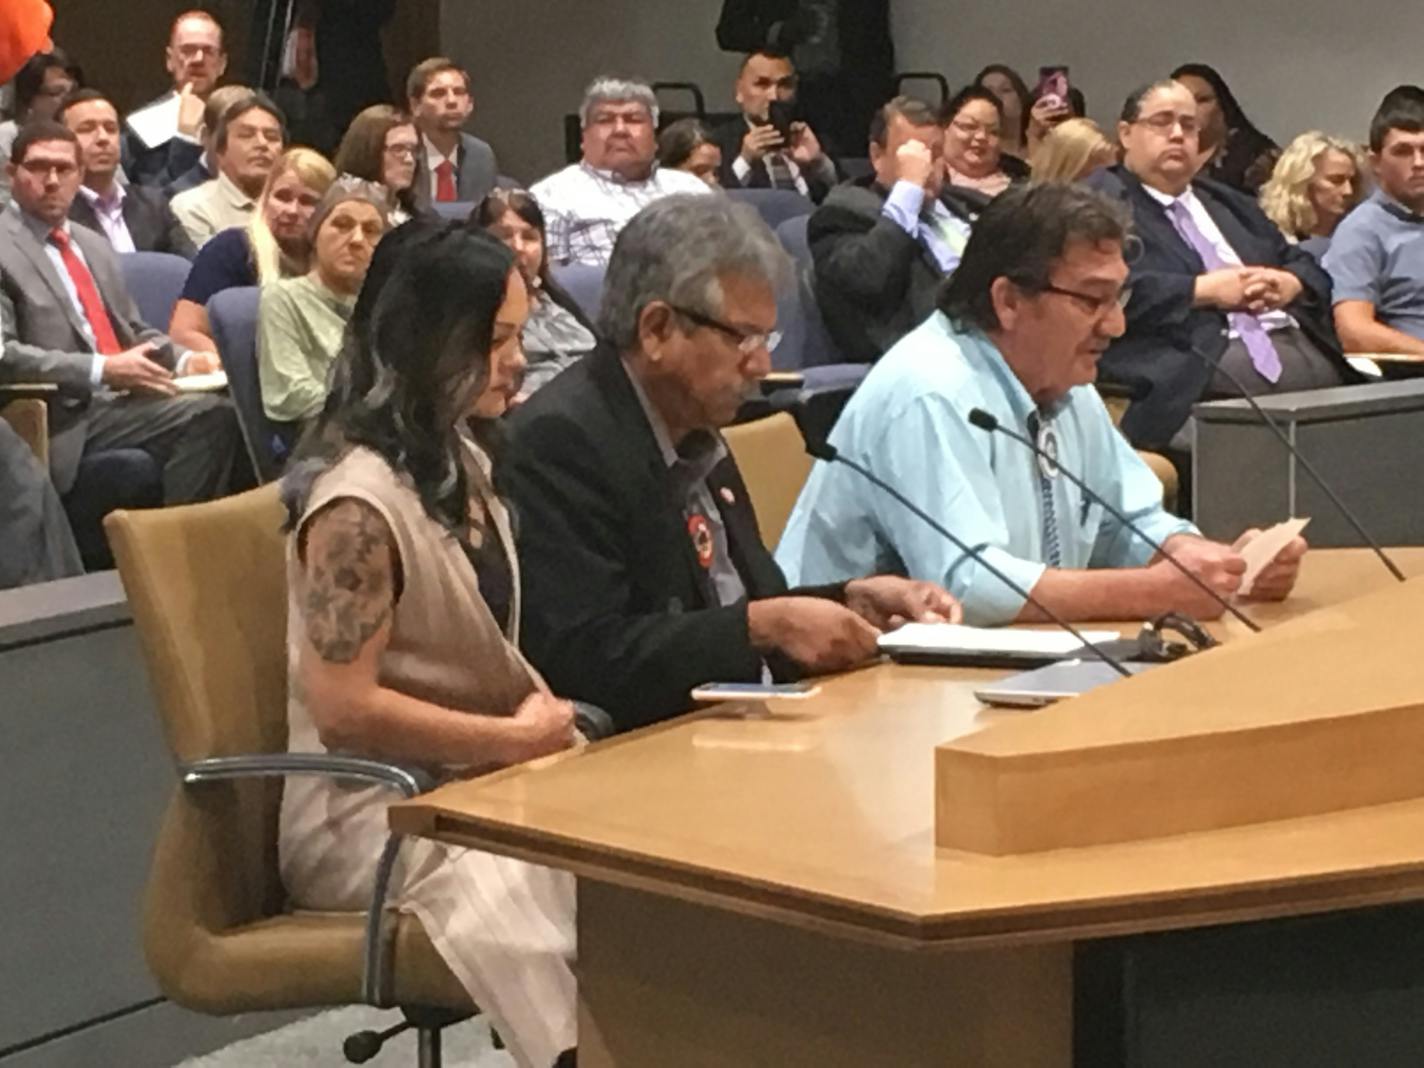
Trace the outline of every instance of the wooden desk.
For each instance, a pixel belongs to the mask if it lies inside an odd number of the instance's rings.
[[[1424,800],[1154,840],[1002,858],[934,846],[934,747],[1017,713],[986,710],[971,695],[976,685],[999,672],[903,667],[884,664],[829,680],[816,700],[780,704],[773,715],[723,707],[436,792],[391,810],[395,829],[530,859],[580,875],[580,1060],[587,1065],[1063,1065],[1072,1058],[1072,942],[1094,936],[1213,924],[1424,897]],[[1281,621],[1390,583],[1379,563],[1360,550],[1313,553],[1296,597],[1282,605],[1251,609],[1264,623]],[[1406,572],[1424,575],[1424,549],[1396,554]],[[1245,629],[1229,620],[1216,628],[1228,638]]]

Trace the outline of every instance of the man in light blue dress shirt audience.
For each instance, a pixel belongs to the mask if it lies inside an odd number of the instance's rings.
[[[1163,508],[1161,484],[1116,429],[1092,384],[1103,348],[1123,331],[1128,270],[1121,253],[1130,226],[1123,208],[1084,188],[1051,183],[1008,191],[983,213],[936,311],[881,358],[847,405],[830,437],[831,445],[905,493],[1051,609],[1071,620],[1150,618],[1175,609],[1200,618],[1217,618],[1223,609],[1024,445],[971,426],[969,412],[982,407],[1005,426],[1036,440],[1224,597],[1237,593],[1246,565],[1238,550],[1255,532],[1247,532],[1235,547],[1213,542]],[[943,583],[963,602],[966,622],[983,625],[1041,620],[1041,612],[852,469],[818,461],[788,523],[775,558],[792,583],[814,583],[885,571]],[[1306,544],[1299,537],[1256,577],[1252,597],[1283,599],[1293,587]]]

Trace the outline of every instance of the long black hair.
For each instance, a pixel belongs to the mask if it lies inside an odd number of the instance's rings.
[[[1184,76],[1197,77],[1211,85],[1222,113],[1227,132],[1239,131],[1255,140],[1273,144],[1270,139],[1250,121],[1237,99],[1220,74],[1210,65],[1199,63],[1187,63],[1181,65],[1171,72],[1170,78],[1177,80]]]
[[[458,427],[487,382],[496,314],[504,301],[514,255],[493,236],[452,223],[413,221],[389,233],[378,246],[350,322],[324,407],[297,449],[297,461],[283,483],[290,521],[300,517],[316,476],[333,465],[348,446],[362,445],[380,454],[395,472],[409,479],[429,517],[461,538],[469,527],[468,483]]]

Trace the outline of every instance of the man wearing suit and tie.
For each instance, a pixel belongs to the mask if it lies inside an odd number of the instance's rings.
[[[226,399],[212,394],[179,395],[175,377],[218,370],[216,354],[178,349],[165,335],[141,322],[106,239],[82,227],[70,225],[67,215],[81,182],[82,168],[78,139],[67,127],[46,120],[27,127],[16,139],[9,166],[15,210],[0,213],[0,320],[3,324],[0,382],[53,383],[60,393],[50,412],[51,474],[61,494],[72,487],[81,456],[123,448],[139,448],[151,454],[163,472],[165,503],[183,503],[215,497],[226,491],[238,443],[236,419]]]
[[[714,140],[722,151],[721,183],[724,188],[774,188],[795,191],[819,204],[838,180],[835,164],[824,150],[814,130],[802,120],[789,124],[789,142],[771,119],[772,104],[790,107],[796,100],[797,76],[793,62],[786,54],[765,50],[749,54],[744,60],[735,85],[735,99],[743,114],[715,131]]]
[[[138,186],[126,187],[118,179],[120,152],[120,127],[117,111],[102,92],[91,89],[81,89],[70,95],[57,116],[78,138],[84,167],[83,182],[69,212],[70,219],[106,237],[116,252],[156,251],[178,255],[192,261],[196,254],[195,246],[172,211],[165,197],[158,191]]]
[[[1251,393],[1292,391],[1338,385],[1357,380],[1341,355],[1330,318],[1331,280],[1311,256],[1285,240],[1252,198],[1209,180],[1196,180],[1198,121],[1193,93],[1180,83],[1165,80],[1137,91],[1126,102],[1118,128],[1125,162],[1094,177],[1090,184],[1130,205],[1141,252],[1133,261],[1125,333],[1107,349],[1101,364],[1103,380],[1129,385],[1137,396],[1122,420],[1122,429],[1138,447],[1185,449],[1184,423],[1198,400],[1239,393],[1229,378],[1237,378]]]
[[[412,69],[407,85],[410,112],[420,134],[414,190],[417,204],[426,209],[432,202],[479,202],[494,188],[497,174],[496,156],[488,143],[462,131],[474,109],[468,73],[447,58],[437,57],[423,61]]]

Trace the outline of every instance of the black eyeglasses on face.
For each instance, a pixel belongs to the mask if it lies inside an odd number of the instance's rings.
[[[1132,296],[1132,288],[1126,285],[1110,296],[1102,297],[1049,284],[1041,286],[1040,291],[1067,297],[1077,300],[1095,315],[1102,315],[1114,308],[1125,309]]]
[[[783,336],[780,331],[773,330],[768,332],[744,331],[695,310],[680,305],[670,304],[672,310],[697,325],[719,331],[734,341],[743,355],[750,355],[764,346],[768,351],[775,349]]]

